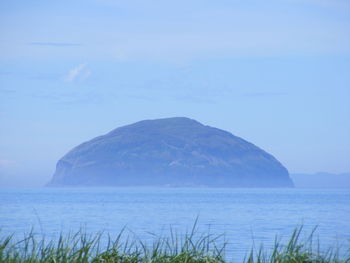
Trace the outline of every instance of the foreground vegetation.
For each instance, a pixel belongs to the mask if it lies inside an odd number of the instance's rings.
[[[169,238],[155,238],[154,243],[148,244],[136,239],[122,238],[123,231],[114,239],[101,234],[94,235],[94,236],[86,234],[81,231],[73,235],[72,234],[62,235],[55,241],[46,242],[45,238],[39,238],[32,232],[23,239],[19,241],[15,241],[13,236],[4,237],[0,239],[0,262],[13,263],[80,263],[86,262],[91,263],[224,263],[228,262],[224,255],[225,249],[225,243],[221,242],[220,237],[214,237],[210,235],[200,236],[195,235],[194,230],[181,238],[171,230]],[[300,236],[302,231],[301,226],[293,232],[288,242],[284,245],[276,241],[273,249],[265,250],[262,247],[258,249],[252,249],[242,262],[250,263],[350,263],[350,257],[339,257],[338,253],[331,249],[325,252],[321,253],[317,245],[315,249],[313,234],[306,240],[301,240]]]

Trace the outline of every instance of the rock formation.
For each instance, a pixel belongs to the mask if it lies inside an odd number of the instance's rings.
[[[294,187],[286,168],[271,155],[254,145],[226,131],[204,125],[192,119],[181,117],[170,118],[153,120],[146,120],[118,128],[105,135],[97,137],[74,148],[58,161],[55,173],[48,186],[175,186],[198,187],[202,186],[217,187]]]

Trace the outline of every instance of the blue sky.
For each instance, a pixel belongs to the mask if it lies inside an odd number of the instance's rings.
[[[271,153],[285,165],[290,172],[316,172],[321,171],[339,173],[350,172],[350,2],[345,0],[316,0],[242,1],[238,0],[198,1],[139,1],[86,0],[66,1],[13,0],[0,2],[0,122],[0,185],[38,186],[49,180],[55,168],[55,162],[74,146],[93,137],[103,134],[114,128],[140,120],[176,116],[187,116],[206,124],[227,130],[255,144]]]

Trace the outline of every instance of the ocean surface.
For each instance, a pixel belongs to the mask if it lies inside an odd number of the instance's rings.
[[[163,236],[170,236],[170,227],[182,234],[192,229],[194,222],[198,218],[196,233],[210,233],[214,235],[222,235],[227,243],[227,255],[238,260],[243,258],[253,244],[258,247],[262,241],[265,247],[273,246],[275,235],[286,241],[293,230],[303,224],[303,236],[307,237],[317,225],[316,236],[323,247],[340,247],[344,250],[349,248],[350,238],[350,190],[304,189],[223,189],[201,188],[38,188],[28,189],[0,188],[0,237],[12,233],[17,237],[21,237],[33,228],[35,232],[50,238],[55,238],[62,232],[76,231],[80,229],[90,233],[105,232],[115,237],[125,226],[125,234],[147,241],[154,240],[154,235]]]

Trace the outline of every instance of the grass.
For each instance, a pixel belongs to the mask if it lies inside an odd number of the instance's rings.
[[[164,238],[156,237],[149,245],[137,239],[123,238],[123,230],[115,239],[102,234],[90,235],[80,231],[74,234],[61,235],[56,241],[47,241],[43,238],[37,238],[33,231],[20,241],[15,241],[13,236],[7,236],[0,239],[0,262],[13,263],[102,263],[225,263],[230,261],[225,260],[225,243],[219,241],[221,236],[203,235],[196,235],[194,226],[192,231],[181,237],[171,229],[169,237]],[[253,248],[243,261],[245,263],[344,263],[350,263],[350,257],[340,258],[336,250],[330,249],[324,253],[320,252],[319,245],[315,246],[313,233],[305,240],[301,240],[302,226],[294,230],[288,242],[284,246],[277,238],[273,250],[266,250],[262,246],[258,249]]]

